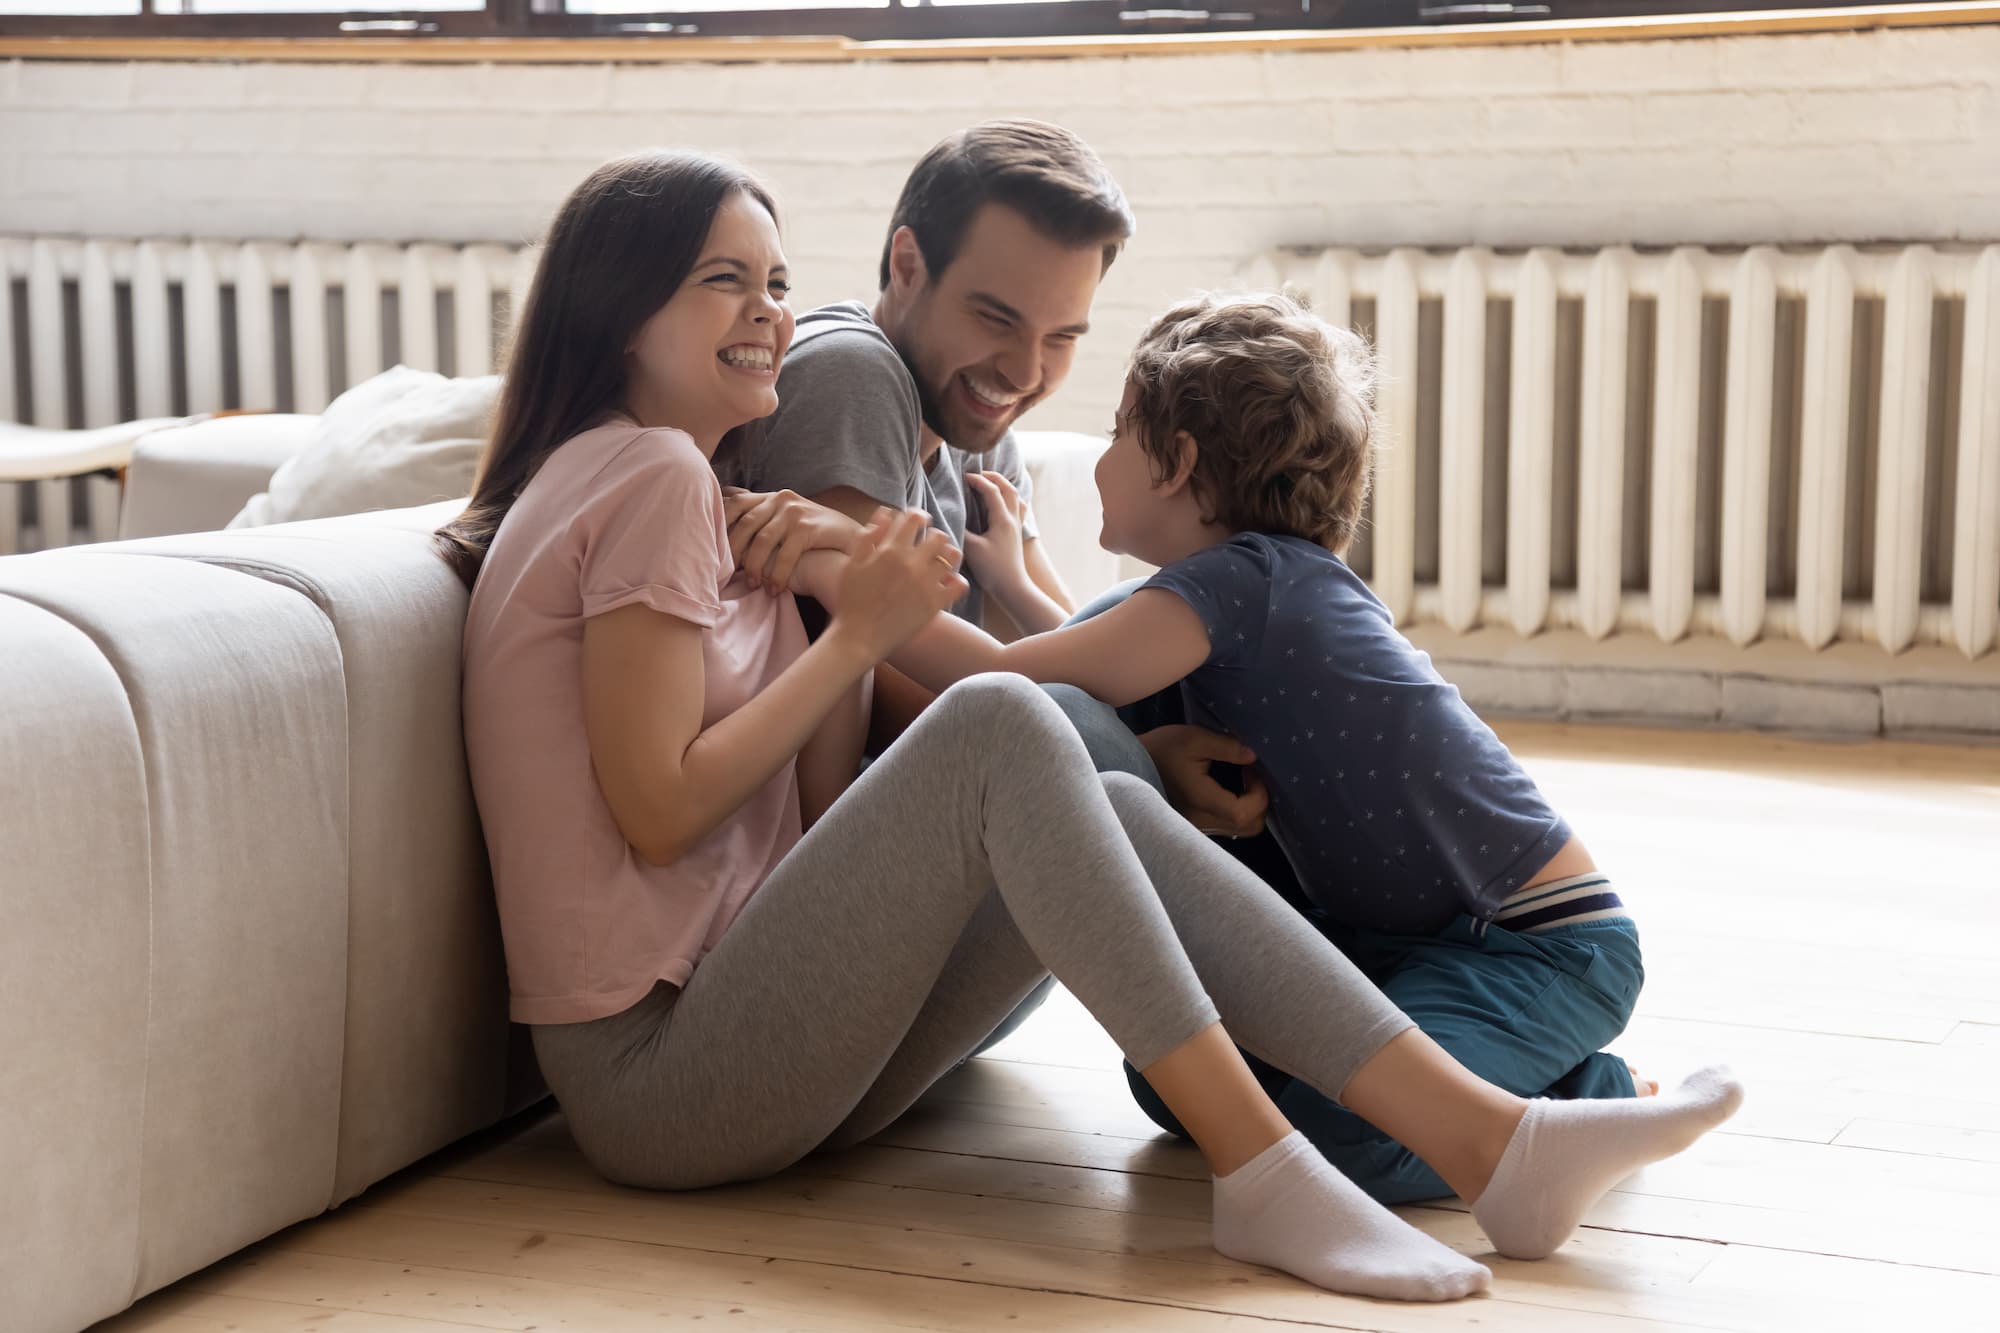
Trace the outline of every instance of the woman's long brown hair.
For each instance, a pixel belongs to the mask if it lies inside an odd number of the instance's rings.
[[[519,314],[493,430],[479,463],[470,502],[460,516],[437,531],[435,540],[441,554],[470,589],[505,515],[549,456],[565,442],[623,404],[627,388],[627,349],[641,326],[677,292],[698,258],[719,208],[737,190],[749,194],[776,218],[776,209],[766,189],[744,169],[730,162],[690,152],[649,152],[616,159],[595,170],[564,202],[551,225],[525,306]]]

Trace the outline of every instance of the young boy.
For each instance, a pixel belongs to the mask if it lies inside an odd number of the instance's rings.
[[[1001,670],[1078,686],[1118,707],[1177,685],[1187,719],[1245,742],[1269,794],[1267,824],[1296,882],[1291,897],[1415,1022],[1475,1073],[1522,1096],[1623,1097],[1642,1091],[1623,1062],[1600,1051],[1625,1028],[1643,979],[1637,931],[1610,883],[1503,744],[1393,624],[1385,607],[1341,559],[1361,520],[1373,455],[1372,367],[1362,340],[1319,319],[1286,295],[1194,299],[1161,315],[1136,347],[1112,439],[1095,473],[1104,506],[1103,546],[1159,566],[1159,573],[1102,614],[1061,627],[1064,612],[1051,602],[1028,628],[1043,631],[1006,647],[943,617],[898,658],[933,690],[978,671]],[[1355,1182],[1386,1203],[1451,1193],[1424,1163],[1331,1098],[1251,1058],[1286,1116]],[[1001,477],[976,476],[990,516],[988,533],[967,543],[978,578],[1014,605],[1034,602],[1016,538],[1021,504]],[[1141,1105],[1163,1127],[1180,1132],[1141,1078],[1127,1070]]]

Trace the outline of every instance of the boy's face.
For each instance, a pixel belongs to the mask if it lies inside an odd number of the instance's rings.
[[[1014,421],[1057,388],[1067,376],[1079,338],[1087,331],[1090,307],[1103,272],[1102,247],[1066,245],[1042,235],[1020,212],[990,203],[976,213],[952,262],[938,275],[923,273],[919,256],[914,271],[903,272],[892,258],[892,283],[901,287],[905,316],[891,335],[917,379],[926,427],[954,447],[972,452],[990,451]]]
[[[1168,562],[1149,556],[1169,499],[1158,494],[1153,462],[1139,443],[1139,428],[1132,415],[1137,390],[1128,379],[1121,399],[1109,447],[1101,456],[1094,472],[1104,516],[1099,545],[1109,552],[1132,555],[1158,565]]]

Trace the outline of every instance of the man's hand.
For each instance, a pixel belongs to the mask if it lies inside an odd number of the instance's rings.
[[[788,590],[797,564],[807,551],[818,549],[848,553],[861,526],[846,516],[787,490],[763,494],[725,487],[724,500],[731,554],[755,586],[766,588],[773,597]]]
[[[1173,725],[1152,730],[1139,738],[1159,770],[1171,805],[1204,833],[1244,838],[1262,832],[1270,798],[1262,779],[1246,767],[1255,761],[1254,751],[1232,739],[1191,725]],[[1217,762],[1245,765],[1243,794],[1231,793],[1210,775],[1210,764]]]

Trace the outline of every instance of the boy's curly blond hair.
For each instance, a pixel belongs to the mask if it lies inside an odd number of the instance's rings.
[[[1296,535],[1341,553],[1357,534],[1370,483],[1374,442],[1374,358],[1362,337],[1322,320],[1291,294],[1206,294],[1168,309],[1142,336],[1127,371],[1135,399],[1128,417],[1159,479],[1172,475],[1178,464],[1175,435],[1185,430],[1199,445],[1190,485],[1207,518],[1234,531]]]

